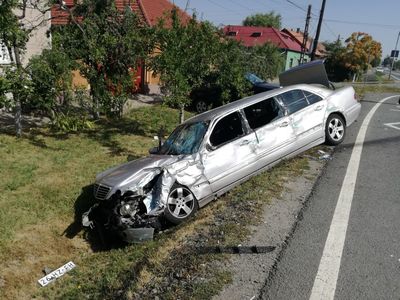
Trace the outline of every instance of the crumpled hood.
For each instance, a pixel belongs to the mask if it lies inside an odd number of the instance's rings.
[[[115,189],[123,187],[134,182],[137,183],[142,179],[150,172],[154,173],[155,169],[164,167],[176,162],[179,158],[178,156],[162,155],[151,155],[146,157],[132,161],[126,163],[109,169],[103,172],[99,173],[96,177],[96,183],[103,184],[112,187],[115,192]]]

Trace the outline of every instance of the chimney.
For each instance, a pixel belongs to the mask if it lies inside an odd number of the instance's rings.
[[[300,33],[300,28],[297,28],[296,31],[296,33]]]

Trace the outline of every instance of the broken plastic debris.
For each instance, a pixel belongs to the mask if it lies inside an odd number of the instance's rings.
[[[49,284],[49,283],[62,276],[69,271],[75,268],[77,266],[71,261],[67,263],[54,271],[51,272],[40,279],[38,281],[39,284],[43,287]],[[44,270],[45,272],[50,270],[49,268],[45,267]]]
[[[153,238],[154,232],[154,228],[150,227],[151,228],[129,228],[122,232],[122,236],[123,240],[129,243],[140,243],[148,240],[152,240]]]
[[[322,154],[319,158],[319,160],[330,160],[333,158],[328,154],[324,154],[323,156]]]

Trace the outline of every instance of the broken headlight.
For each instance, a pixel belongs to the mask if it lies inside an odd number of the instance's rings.
[[[128,202],[126,203],[121,203],[121,205],[119,211],[120,215],[126,217],[133,217],[138,211],[138,203]]]

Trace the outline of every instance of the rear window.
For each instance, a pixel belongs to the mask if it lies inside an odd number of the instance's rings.
[[[304,91],[304,95],[305,94],[307,99],[310,104],[313,104],[318,102],[322,100],[322,97],[319,96],[310,92],[306,91]]]
[[[291,114],[296,112],[308,106],[308,103],[306,98],[302,90],[293,90],[281,94],[277,96],[278,99],[282,101],[285,107],[287,108],[288,114]]]
[[[251,129],[256,129],[263,126],[268,124],[273,121],[283,116],[282,110],[278,103],[272,97],[271,99],[267,99],[257,103],[244,108],[245,115]]]

